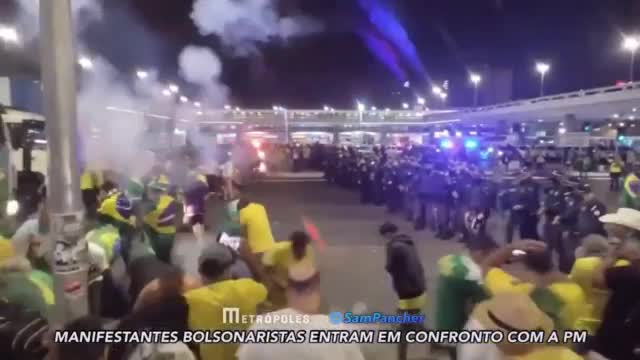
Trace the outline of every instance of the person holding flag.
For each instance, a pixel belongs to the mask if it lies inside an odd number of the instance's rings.
[[[621,208],[630,208],[640,210],[640,178],[638,175],[640,172],[640,164],[634,164],[632,170],[626,177],[624,181],[623,191],[621,199]]]
[[[144,231],[154,251],[160,260],[170,264],[171,258],[171,253],[175,239],[176,233],[175,219],[177,211],[177,203],[174,198],[168,195],[169,189],[169,184],[166,177],[161,176],[148,184],[147,194],[149,201],[153,204],[151,210],[144,215]]]

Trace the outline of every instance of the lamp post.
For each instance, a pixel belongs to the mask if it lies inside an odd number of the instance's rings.
[[[0,25],[0,41],[2,41],[5,45],[10,44],[14,44],[16,45],[20,43],[20,37],[16,29],[12,27],[9,27]]]
[[[482,77],[478,74],[474,73],[470,73],[470,80],[474,87],[474,91],[473,106],[477,106],[478,102],[478,87],[481,81],[482,81]]]
[[[550,66],[548,63],[538,62],[536,65],[536,70],[540,75],[540,97],[544,96],[544,84],[546,73],[550,70]]]
[[[138,70],[137,72],[136,70],[136,77],[141,80],[148,78],[149,74],[147,71],[142,70]]]
[[[629,81],[632,82],[634,81],[634,72],[635,54],[640,46],[640,40],[635,36],[629,36],[624,38],[623,43],[623,48],[630,52],[630,60],[629,77]]]
[[[51,314],[51,322],[55,328],[89,313],[88,280],[88,245],[82,241],[84,213],[80,193],[80,180],[76,110],[76,76],[75,67],[76,61],[72,27],[71,0],[40,1],[40,49],[44,104],[44,114],[47,121],[46,128],[49,154],[56,154],[48,158],[48,205],[51,228],[52,254],[52,264],[54,275],[55,309]]]
[[[89,71],[93,69],[93,61],[89,58],[85,56],[81,56],[78,60],[78,65],[84,70]]]
[[[357,104],[357,109],[359,113],[359,122],[361,126],[363,122],[364,113],[365,109],[366,109],[364,104],[359,102]]]

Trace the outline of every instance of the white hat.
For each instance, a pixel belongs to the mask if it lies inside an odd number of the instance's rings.
[[[640,231],[640,211],[634,209],[628,208],[621,208],[615,213],[611,213],[600,217],[599,220],[603,223],[607,223],[619,225],[635,230]]]

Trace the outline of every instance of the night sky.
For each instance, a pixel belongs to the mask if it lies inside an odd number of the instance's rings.
[[[449,80],[451,84],[450,104],[454,106],[470,106],[472,91],[467,79],[468,72],[491,68],[513,70],[513,90],[515,99],[536,96],[538,91],[538,78],[533,70],[535,61],[544,59],[553,65],[547,81],[547,93],[561,92],[608,85],[628,78],[629,55],[620,49],[622,34],[640,30],[640,1],[626,0],[397,0],[280,0],[279,11],[284,14],[299,13],[314,17],[324,22],[325,30],[321,33],[288,42],[263,46],[259,55],[239,59],[222,49],[218,38],[200,36],[190,19],[191,0],[106,0],[105,22],[90,27],[83,35],[93,51],[103,54],[121,70],[130,72],[137,67],[156,67],[167,81],[177,79],[177,55],[186,44],[210,45],[224,59],[223,81],[230,87],[234,104],[245,107],[269,107],[275,103],[292,108],[321,107],[324,103],[336,107],[353,107],[356,98],[381,107],[399,107],[402,102],[416,99],[410,92],[402,89],[402,80],[410,79],[415,92],[426,93],[431,81]],[[385,36],[385,21],[381,25],[365,9],[371,4],[386,4],[385,13],[398,21],[416,48],[416,59],[406,56],[406,48]],[[377,39],[383,46],[382,55],[367,46],[367,38]],[[11,14],[11,6],[0,4],[0,20],[7,21]],[[396,59],[396,70],[392,71],[383,60],[385,54]]]

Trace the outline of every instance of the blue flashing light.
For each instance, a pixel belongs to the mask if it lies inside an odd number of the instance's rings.
[[[453,148],[453,142],[451,140],[445,139],[440,142],[440,147],[444,149],[449,149]]]
[[[472,139],[467,139],[464,144],[465,148],[470,149],[475,149],[478,147],[478,143],[477,141]]]
[[[480,156],[482,160],[486,160],[489,159],[489,155],[490,155],[488,151],[481,151],[480,154]]]

